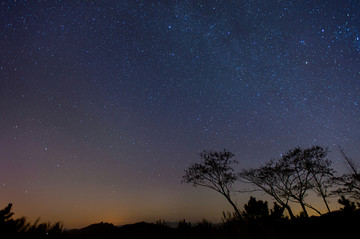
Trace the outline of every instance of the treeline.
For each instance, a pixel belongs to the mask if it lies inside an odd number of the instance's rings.
[[[207,187],[221,194],[230,204],[233,207],[236,217],[241,218],[242,214],[240,210],[233,199],[234,192],[250,192],[259,191],[265,193],[273,199],[282,210],[285,210],[291,219],[297,218],[291,206],[295,204],[300,205],[302,210],[299,216],[304,217],[309,217],[309,209],[320,215],[324,213],[309,202],[309,194],[314,194],[319,197],[325,206],[327,212],[331,212],[329,204],[329,199],[335,197],[339,198],[338,202],[350,208],[355,208],[360,205],[360,173],[354,161],[340,148],[343,157],[348,167],[348,172],[339,176],[332,166],[332,162],[327,157],[328,149],[318,146],[303,149],[298,147],[293,149],[282,155],[279,159],[271,160],[265,164],[257,168],[245,169],[235,172],[233,165],[238,162],[233,159],[234,154],[226,150],[220,151],[205,151],[200,154],[201,162],[193,164],[186,170],[183,178],[183,182],[198,186]],[[252,186],[249,188],[239,189],[235,190],[233,187],[236,182],[241,182]]]

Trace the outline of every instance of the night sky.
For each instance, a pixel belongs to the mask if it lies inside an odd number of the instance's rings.
[[[328,146],[331,152],[329,156],[339,172],[344,168],[338,150],[338,144],[354,159],[359,155],[360,129],[360,0],[306,0],[168,1],[125,0],[121,1],[40,1],[0,1],[0,207],[4,208],[11,201],[14,205],[15,217],[26,216],[32,220],[40,216],[42,221],[63,221],[66,227],[78,227],[101,221],[108,221],[117,225],[145,220],[150,222],[162,219],[168,221],[209,219],[216,222],[221,220],[221,211],[232,210],[220,195],[207,189],[196,188],[181,183],[184,170],[199,159],[198,153],[206,149],[221,150],[225,148],[234,153],[238,162],[237,169],[255,167],[297,146],[306,147],[314,145]],[[239,205],[243,205],[250,195],[240,195],[235,198]]]

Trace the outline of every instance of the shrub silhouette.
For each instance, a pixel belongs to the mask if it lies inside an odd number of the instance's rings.
[[[356,210],[356,206],[355,203],[346,198],[344,197],[346,196],[341,196],[341,197],[338,201],[339,204],[343,205],[343,208],[340,209],[345,213],[350,213],[355,211]]]
[[[243,216],[247,219],[254,220],[261,219],[269,217],[269,214],[268,203],[260,200],[256,200],[256,198],[251,196],[247,204],[244,205],[244,209]]]
[[[59,222],[52,225],[49,223],[39,223],[39,219],[32,224],[28,222],[24,216],[18,219],[13,219],[12,205],[10,202],[5,208],[0,211],[0,238],[60,238],[63,233],[63,225]]]
[[[284,212],[285,208],[281,206],[276,202],[274,202],[273,209],[270,210],[270,216],[272,220],[278,221],[284,219],[285,219],[284,214]]]

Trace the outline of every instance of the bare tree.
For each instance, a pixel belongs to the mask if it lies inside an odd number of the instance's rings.
[[[309,190],[313,190],[322,196],[324,201],[329,210],[328,204],[326,199],[328,195],[326,190],[324,178],[331,176],[331,167],[330,169],[331,162],[324,159],[327,154],[327,150],[319,146],[312,146],[314,147],[303,149],[298,147],[292,150],[290,150],[281,158],[277,164],[279,171],[285,171],[289,177],[291,187],[284,188],[284,192],[289,196],[291,201],[295,202],[300,204],[303,210],[304,215],[308,217],[307,207],[315,211],[321,215],[321,212],[305,201],[307,195]]]
[[[223,195],[233,208],[236,214],[239,218],[242,217],[239,210],[234,202],[231,197],[231,188],[233,184],[238,178],[231,165],[237,162],[231,158],[235,155],[225,149],[222,151],[204,151],[200,153],[200,157],[204,162],[194,164],[185,170],[185,174],[183,177],[183,182],[194,185],[194,187],[199,186],[207,187],[216,191]]]
[[[316,194],[322,198],[325,205],[329,213],[331,211],[329,206],[328,199],[331,193],[329,190],[333,185],[333,179],[336,172],[331,166],[332,162],[326,158],[329,149],[316,146],[305,150],[305,160],[307,161],[306,165],[306,170],[309,170],[312,176],[311,185],[312,183],[312,189]]]
[[[355,162],[348,156],[346,154],[343,149],[339,147],[345,161],[347,165],[348,171],[349,172],[345,174],[340,177],[335,178],[335,180],[340,187],[336,192],[338,194],[344,196],[344,195],[348,195],[354,199],[358,201],[360,201],[360,172]]]
[[[293,218],[293,214],[289,205],[289,201],[301,204],[304,216],[308,216],[307,207],[315,211],[321,215],[321,212],[305,201],[307,195],[309,190],[313,190],[322,197],[329,211],[330,211],[327,200],[329,194],[327,189],[331,186],[330,179],[333,175],[334,172],[331,168],[331,162],[325,159],[328,150],[319,146],[315,146],[310,148],[302,149],[298,147],[290,150],[277,161],[271,161],[258,169],[244,170],[238,175],[246,182],[254,184],[255,186],[271,196],[282,206],[286,208],[291,218]]]
[[[290,185],[286,185],[292,183],[288,180],[288,176],[280,173],[276,167],[274,161],[271,161],[265,165],[259,168],[246,170],[242,170],[239,174],[240,180],[246,183],[250,183],[254,185],[259,189],[269,195],[284,208],[288,211],[290,218],[295,218],[291,208],[288,203],[289,203],[289,195],[284,193],[282,189],[290,187]]]
[[[290,183],[285,184],[281,189],[285,195],[289,196],[291,201],[296,202],[300,204],[303,210],[304,215],[308,218],[308,213],[306,207],[305,198],[307,194],[307,190],[311,187],[310,181],[311,179],[311,175],[309,171],[305,169],[304,164],[304,160],[303,150],[300,148],[296,148],[288,151],[285,155],[284,154],[281,158],[276,164],[275,167],[276,171],[281,175],[283,175],[285,180]]]

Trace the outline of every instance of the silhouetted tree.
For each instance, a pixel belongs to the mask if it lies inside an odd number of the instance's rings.
[[[242,170],[239,174],[239,176],[243,182],[250,183],[254,185],[259,189],[269,195],[284,208],[288,211],[290,218],[294,218],[294,215],[289,205],[288,206],[289,200],[289,195],[284,193],[282,189],[290,186],[286,185],[292,183],[288,179],[288,174],[285,174],[276,167],[274,161],[270,161],[263,166],[253,169],[246,170]]]
[[[340,146],[340,150],[346,163],[348,167],[348,173],[345,174],[340,177],[336,177],[335,179],[336,183],[341,187],[335,192],[338,194],[343,196],[344,195],[348,195],[359,202],[360,200],[360,172],[355,162],[348,156],[346,154]]]
[[[270,211],[270,217],[276,221],[286,218],[284,216],[284,210],[285,208],[281,206],[276,202],[274,202],[273,207]]]
[[[224,149],[223,151],[204,151],[200,153],[200,157],[204,162],[194,164],[185,170],[185,174],[183,177],[183,182],[191,184],[196,187],[197,186],[201,186],[213,189],[223,195],[233,208],[238,217],[241,216],[240,212],[236,205],[233,201],[231,197],[231,189],[232,185],[238,178],[231,165],[237,162],[231,158],[235,155],[230,152]]]
[[[14,235],[17,231],[15,226],[15,222],[11,218],[14,214],[12,211],[11,213],[12,205],[10,202],[4,209],[0,210],[0,235],[2,235],[4,237],[9,237]]]
[[[329,187],[330,189],[333,185],[333,179],[336,172],[331,166],[332,162],[326,158],[328,152],[328,148],[323,148],[319,146],[315,146],[311,148],[304,150],[305,170],[309,171],[312,177],[311,182],[310,180],[312,190],[319,196],[322,198],[325,205],[329,213],[331,211],[327,200],[330,195]]]
[[[238,175],[244,180],[253,184],[272,197],[283,207],[287,209],[291,218],[294,217],[290,207],[288,206],[289,201],[295,202],[300,204],[302,208],[304,216],[308,217],[307,208],[311,208],[321,215],[321,212],[305,201],[309,189],[314,191],[321,196],[329,211],[330,211],[327,200],[329,193],[327,189],[332,185],[330,179],[333,177],[334,171],[331,167],[331,162],[325,158],[327,154],[327,150],[319,146],[314,146],[310,148],[302,149],[298,147],[290,150],[277,161],[271,161],[264,166],[257,169],[244,170]]]
[[[0,223],[3,223],[9,221],[14,214],[12,211],[11,213],[12,205],[10,202],[5,208],[0,211]]]
[[[339,204],[343,205],[343,208],[340,209],[346,213],[349,213],[355,211],[356,207],[355,203],[351,201],[346,198],[344,197],[346,196],[341,196],[341,197],[338,201]]]
[[[305,216],[309,216],[305,207],[311,208],[321,215],[320,211],[304,201],[309,189],[313,190],[317,195],[321,197],[329,212],[330,210],[327,199],[330,193],[328,190],[332,185],[335,170],[331,169],[331,161],[326,158],[329,149],[318,146],[313,146],[313,147],[304,149],[298,148],[291,150],[281,158],[279,166],[280,165],[285,171],[290,172],[290,179],[293,183],[291,188],[287,188],[287,192],[290,198],[301,205]]]
[[[269,210],[268,205],[266,201],[258,200],[254,197],[250,197],[249,201],[244,206],[244,210],[243,214],[246,219],[252,219],[254,220],[266,218],[269,216]]]
[[[312,151],[316,150],[314,147],[309,149],[302,149],[298,147],[292,150],[290,150],[284,155],[281,158],[276,164],[275,168],[278,173],[284,176],[284,180],[291,182],[284,187],[280,187],[280,190],[289,197],[291,201],[299,203],[301,205],[304,215],[308,218],[308,213],[306,207],[314,208],[305,202],[305,198],[308,190],[313,188],[312,180],[313,176],[312,172],[310,169],[312,165],[312,160],[313,153]],[[320,211],[315,210],[320,214]]]

